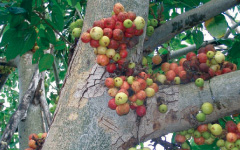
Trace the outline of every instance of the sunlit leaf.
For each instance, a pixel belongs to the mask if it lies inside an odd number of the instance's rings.
[[[224,15],[221,14],[216,16],[215,17],[210,19],[206,21],[204,25],[205,25],[205,26],[208,31],[213,37],[220,38],[224,36],[227,30],[228,26],[228,25],[224,16]]]

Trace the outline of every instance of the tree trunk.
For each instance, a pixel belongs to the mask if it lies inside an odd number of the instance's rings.
[[[19,136],[20,150],[23,150],[27,148],[28,146],[28,136],[32,133],[42,133],[44,130],[43,126],[41,113],[41,109],[39,101],[34,98],[33,103],[31,103],[27,112],[27,116],[25,120],[22,120],[19,124],[18,128]],[[37,66],[38,65],[32,65],[32,52],[29,52],[20,57],[19,62],[17,68],[18,68],[19,80],[19,92],[20,90],[19,96],[19,100],[22,98],[26,91],[32,78],[32,76]],[[35,84],[37,87],[39,79],[37,79]]]
[[[108,108],[108,100],[112,98],[106,93],[107,89],[104,85],[104,79],[109,76],[104,67],[95,64],[95,57],[93,50],[90,46],[79,41],[68,70],[62,89],[60,93],[59,102],[55,112],[52,125],[42,150],[54,150],[58,149],[69,150],[76,150],[113,149],[124,150],[141,142],[171,132],[182,130],[199,124],[194,117],[200,108],[201,104],[206,101],[213,102],[215,107],[213,114],[207,116],[207,122],[215,120],[220,117],[239,111],[239,93],[240,85],[236,84],[240,81],[238,77],[239,72],[235,72],[214,78],[205,82],[205,88],[201,90],[192,83],[186,85],[174,86],[160,86],[159,92],[152,98],[147,100],[147,114],[142,118],[138,118],[135,112],[131,111],[126,116],[118,116],[115,111]],[[94,21],[111,15],[112,7],[117,1],[105,0],[88,0],[83,30],[84,31],[91,27]],[[148,13],[148,5],[149,1],[143,0],[120,1],[121,2],[124,6],[126,11],[134,11],[138,15],[143,16],[146,20]],[[138,63],[141,58],[144,35],[140,36],[140,41],[131,54]],[[162,100],[168,104],[169,109],[166,114],[161,114],[158,110],[158,101]],[[217,109],[218,104],[222,109]],[[232,107],[232,109],[227,108]]]
[[[78,41],[78,45],[72,59],[66,79],[60,94],[59,102],[55,114],[54,121],[49,131],[49,135],[44,145],[43,150],[56,149],[73,150],[82,149],[116,149],[132,137],[137,135],[136,125],[135,121],[136,117],[132,112],[128,116],[120,117],[113,111],[107,108],[107,103],[110,98],[107,94],[104,85],[104,80],[107,75],[104,67],[101,67],[95,64],[95,56],[91,47],[87,44]],[[95,20],[99,20],[105,17],[110,17],[113,9],[114,4],[118,2],[117,0],[89,0],[87,4],[87,8],[84,22],[83,31],[85,31],[90,28]],[[126,11],[134,11],[138,16],[142,16],[146,21],[148,16],[148,8],[149,2],[145,0],[132,0],[130,1],[121,1]],[[132,61],[139,62],[142,56],[142,49],[145,33],[139,39],[139,44],[131,50]],[[131,124],[126,124],[125,119],[129,117],[131,115]],[[106,128],[106,125],[111,126],[112,123],[117,125],[113,128]],[[127,135],[123,136],[125,133],[129,133]],[[113,130],[115,134],[111,134]]]

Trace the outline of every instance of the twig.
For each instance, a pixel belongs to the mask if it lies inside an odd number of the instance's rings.
[[[59,94],[60,88],[60,79],[59,81],[58,71],[55,59],[54,58],[53,66],[54,78],[55,76],[56,83],[58,90],[57,90]]]
[[[236,28],[240,25],[240,21],[238,22],[234,25],[231,27],[229,28],[231,29],[228,29],[224,37],[223,36],[224,39],[229,38],[227,37],[231,34],[231,30],[235,29]]]
[[[52,28],[54,32],[60,36],[64,41],[70,45],[72,44],[65,38],[65,37],[61,35],[61,33],[52,26],[44,17],[40,12],[35,11],[35,13],[37,13],[42,20],[50,27]]]
[[[196,49],[196,45],[195,44],[178,50],[177,51],[173,51],[171,52],[169,57],[171,58],[169,59],[172,59],[183,55],[189,52],[197,50]],[[209,40],[211,41],[207,41],[203,42],[201,46],[199,47],[204,47],[209,44],[215,41],[216,40]]]
[[[2,28],[0,32],[0,36],[1,38],[4,30],[7,25],[6,23]]]
[[[157,19],[157,17],[156,17],[152,8],[150,8],[151,14],[154,18],[155,19]]]
[[[232,22],[237,23],[236,21],[231,15],[228,10],[225,12],[224,13]]]
[[[61,57],[60,58],[63,63],[65,69],[67,70],[68,68],[68,66],[66,62],[63,54],[61,52]]]
[[[80,12],[75,5],[75,10],[76,10],[80,18],[83,19],[83,18]]]
[[[46,122],[44,115],[44,113],[41,109],[41,115],[43,127],[43,132],[46,133],[47,132],[47,128],[48,128],[46,125],[45,120]]]
[[[0,74],[0,91],[2,88],[5,84],[8,78],[9,74],[8,73],[6,74]]]
[[[19,123],[22,119],[26,117],[27,111],[31,101],[32,101],[34,97],[35,91],[40,85],[40,79],[37,86],[37,88],[35,88],[35,80],[38,79],[39,74],[38,71],[38,67],[36,67],[34,74],[30,83],[28,89],[20,102],[20,103],[17,109],[11,117],[5,129],[0,141],[0,149],[3,150],[7,149],[7,147],[10,142],[13,135],[17,128]]]
[[[39,93],[40,94],[38,98],[39,98],[40,103],[43,110],[44,114],[45,115],[48,126],[48,128],[49,128],[52,122],[52,118],[51,114],[49,110],[49,106],[46,100],[44,85],[44,78],[45,74],[43,71],[41,78],[42,76],[42,83],[41,83],[42,85],[40,90]]]

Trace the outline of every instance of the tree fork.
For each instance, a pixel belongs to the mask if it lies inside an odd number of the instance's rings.
[[[186,85],[176,86],[160,86],[160,89],[156,96],[147,100],[147,115],[140,119],[139,127],[136,112],[130,111],[126,116],[118,116],[115,111],[108,108],[108,100],[112,98],[106,93],[107,89],[104,85],[104,79],[109,76],[104,67],[94,64],[95,56],[92,49],[88,44],[84,44],[80,41],[77,46],[70,64],[62,89],[60,93],[59,102],[56,109],[54,119],[45,142],[43,146],[42,150],[57,149],[71,150],[86,149],[103,149],[124,150],[137,144],[141,141],[144,141],[168,133],[194,126],[198,124],[194,116],[197,112],[204,101],[212,102],[212,96],[215,95],[215,101],[220,102],[226,106],[232,106],[226,100],[226,92],[230,92],[231,96],[228,98],[234,101],[233,110],[228,110],[222,107],[222,114],[215,114],[215,112],[219,113],[218,109],[211,115],[207,116],[208,120],[206,122],[211,121],[216,119],[214,115],[221,117],[236,112],[237,102],[239,98],[239,85],[236,85],[240,79],[237,79],[239,72],[234,72],[211,79],[209,84],[205,81],[205,87],[202,91],[192,83]],[[98,1],[89,0],[87,6],[86,14],[83,27],[84,32],[90,27],[94,21],[111,15],[112,7],[117,1],[104,0],[96,0]],[[135,11],[137,15],[143,16],[146,19],[148,12],[148,1],[142,0],[134,0],[130,1],[121,1],[127,11]],[[157,100],[165,102],[169,105],[169,110],[166,114],[162,114],[158,111]],[[142,35],[139,43],[132,54],[136,56],[132,60],[139,59],[142,57],[135,54],[142,55],[141,47],[143,43],[144,35]],[[221,88],[221,92],[214,90],[213,86]],[[213,95],[211,95],[210,86]],[[220,78],[220,81],[215,81]]]
[[[110,98],[105,91],[107,90],[104,86],[104,80],[109,74],[105,72],[105,68],[98,66],[94,61],[96,56],[94,55],[93,50],[88,44],[84,44],[80,41],[77,46],[72,58],[59,98],[59,102],[54,115],[53,122],[49,131],[49,134],[44,144],[43,149],[88,149],[114,149],[121,148],[122,145],[131,138],[137,144],[136,136],[137,131],[133,128],[136,126],[136,118],[134,114],[131,114],[132,118],[131,124],[127,125],[123,122],[127,117],[118,117],[116,112],[107,108],[107,103]],[[119,1],[101,0],[89,0],[87,4],[87,8],[83,27],[83,31],[86,31],[92,25],[95,20],[99,20],[105,17],[110,17],[114,4]],[[126,11],[133,11],[138,15],[143,17],[147,21],[148,14],[149,2],[144,0],[135,0],[131,1],[121,1]],[[139,44],[132,49],[130,55],[133,62],[141,62],[142,50],[145,32],[143,35],[139,37]],[[122,131],[124,130],[129,133],[127,136],[117,130]],[[129,145],[125,145],[124,147],[129,147]],[[114,131],[113,135],[110,134]],[[114,118],[120,118],[117,120]],[[60,129],[61,127],[61,131],[57,131]]]

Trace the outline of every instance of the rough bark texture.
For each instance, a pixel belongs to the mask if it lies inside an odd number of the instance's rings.
[[[35,89],[36,85],[35,80],[38,79],[38,73],[36,70],[31,80],[30,85],[29,85],[27,90],[22,99],[17,109],[11,117],[5,129],[3,134],[2,135],[0,142],[0,150],[5,150],[10,142],[12,138],[12,137],[16,130],[20,121],[26,117],[27,111],[30,104],[34,97],[35,92],[36,88]],[[37,89],[40,88],[40,84],[38,82],[38,86]]]
[[[36,99],[34,99],[32,104],[30,104],[27,114],[27,116],[25,120],[21,121],[18,127],[19,136],[20,150],[23,150],[28,147],[28,136],[32,133],[38,133],[43,132],[43,126],[41,114],[41,109],[39,101],[36,101]],[[19,80],[19,92],[20,90],[19,96],[19,100],[21,100],[23,96],[26,91],[31,80],[31,78],[35,70],[36,65],[32,65],[32,52],[29,52],[20,57],[19,62],[17,68],[18,68]],[[39,79],[37,79],[35,85],[37,85]]]
[[[141,121],[139,135],[141,141],[145,141],[150,139],[155,138],[170,132],[174,132],[189,129],[187,128],[195,127],[200,124],[196,119],[195,116],[201,109],[201,105],[205,102],[209,102],[213,104],[214,110],[212,114],[206,116],[206,121],[202,123],[204,123],[216,121],[219,118],[232,114],[239,113],[240,109],[239,107],[240,103],[240,83],[239,85],[240,80],[239,75],[240,75],[240,71],[234,72],[215,77],[204,83],[204,87],[202,90],[194,85],[196,83],[190,83],[185,85],[175,86],[161,86],[159,91],[155,97],[147,100],[147,115]],[[161,101],[168,105],[168,110],[166,114],[162,114],[158,111],[157,104]]]
[[[47,129],[46,129],[48,132],[48,128],[49,128],[52,122],[52,117],[50,112],[48,103],[47,102],[45,92],[44,81],[45,73],[41,73],[42,75],[43,82],[40,84],[42,84],[41,86],[41,90],[40,88],[39,95],[35,98],[39,99],[41,106],[44,116],[43,116],[46,120],[47,125],[46,127]]]
[[[238,0],[227,0],[229,1],[223,0],[212,0],[207,3],[197,8],[191,10],[178,16],[162,25],[155,30],[152,36],[147,39],[149,40],[144,43],[144,50],[153,50],[160,45],[174,37],[177,34],[196,25],[205,21],[219,14],[236,5],[240,3],[240,1]]]
[[[124,150],[141,142],[167,133],[182,130],[198,124],[194,116],[200,108],[201,104],[205,101],[220,103],[221,109],[216,109],[216,104],[214,113],[208,116],[206,122],[211,121],[223,116],[239,111],[239,95],[240,85],[236,84],[239,82],[239,72],[235,72],[231,73],[211,79],[209,84],[206,82],[203,90],[201,90],[192,83],[187,85],[175,86],[161,86],[159,91],[154,98],[147,99],[147,115],[140,119],[136,117],[135,111],[131,111],[125,116],[118,116],[115,111],[107,108],[108,100],[112,98],[106,93],[107,89],[104,85],[104,80],[108,75],[103,67],[96,65],[94,61],[95,57],[93,50],[88,44],[84,44],[80,41],[73,56],[63,87],[60,93],[59,102],[54,115],[53,121],[49,133],[42,150],[54,150],[58,149],[65,150],[92,150],[96,149],[105,150],[113,149]],[[89,0],[87,6],[86,14],[83,29],[85,31],[92,26],[94,21],[111,15],[112,7],[117,1],[104,0]],[[131,0],[133,1],[122,0],[121,2],[127,11],[131,10],[142,16],[147,17],[148,11],[148,1],[144,0]],[[165,115],[158,112],[157,100],[164,100],[169,106],[169,110]],[[145,37],[141,36],[140,41]],[[138,48],[142,45],[140,42]],[[232,107],[232,109],[227,108]]]
[[[58,105],[55,113],[55,117],[49,132],[49,135],[44,145],[43,150],[56,149],[73,150],[82,149],[121,149],[122,145],[130,139],[137,135],[136,125],[135,121],[137,117],[132,113],[127,116],[121,117],[117,116],[117,113],[107,108],[107,104],[110,97],[105,93],[106,89],[104,86],[104,78],[109,75],[105,72],[104,68],[94,64],[95,56],[91,47],[87,44],[79,42],[71,62],[68,73],[66,76],[66,81],[61,91]],[[113,5],[118,1],[104,0],[89,0],[87,6],[86,14],[83,29],[85,31],[92,26],[93,22],[102,18],[111,16]],[[148,13],[148,8],[149,2],[145,0],[135,0],[129,1],[125,0],[120,2],[124,5],[126,11],[134,11],[138,15],[143,16],[146,20]],[[132,53],[136,62],[141,59],[142,47],[144,37],[142,34],[139,44],[134,49]],[[123,122],[128,118],[128,124]],[[137,137],[134,137],[135,142]],[[131,119],[127,117],[132,116]]]

